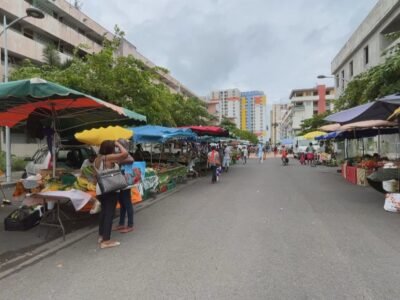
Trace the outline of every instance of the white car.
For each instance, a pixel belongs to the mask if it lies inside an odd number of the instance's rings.
[[[82,145],[71,146],[63,145],[58,148],[56,155],[56,167],[74,170],[80,169],[81,166],[84,160],[88,158],[92,155],[96,155],[95,151],[90,146]],[[27,176],[39,174],[40,170],[49,169],[52,167],[51,154],[48,148],[44,147],[36,151],[32,158],[28,163],[25,168],[26,172],[23,176]]]

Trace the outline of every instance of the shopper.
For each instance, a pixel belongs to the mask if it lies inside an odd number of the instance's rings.
[[[217,179],[217,173],[216,175],[217,169],[217,167],[221,165],[219,154],[216,150],[215,146],[213,146],[212,145],[211,150],[208,154],[208,164],[211,169],[212,173],[212,183],[216,183]]]
[[[308,147],[306,149],[306,155],[307,163],[308,165],[312,165],[313,164],[314,156],[314,149],[312,143],[310,142]]]
[[[98,241],[101,249],[113,247],[120,245],[119,241],[111,240],[112,223],[118,198],[118,192],[114,191],[106,193],[102,193],[98,184],[97,183],[96,190],[97,197],[101,203],[101,208],[99,224],[99,237]],[[98,155],[94,163],[95,170],[99,173],[105,170],[114,170],[119,168],[118,164],[128,157],[128,152],[119,142],[115,142],[110,140],[106,140],[101,143]],[[115,148],[118,148],[118,153],[116,152]]]
[[[244,147],[242,150],[242,156],[243,164],[246,164],[247,163],[247,159],[249,154],[248,155],[248,151],[247,147]]]
[[[229,146],[225,146],[223,160],[223,170],[226,172],[228,172],[231,160],[231,147]]]
[[[263,148],[262,144],[259,144],[258,147],[257,152],[258,150],[258,157],[259,163],[263,163]]]
[[[128,187],[120,191],[118,201],[120,205],[120,214],[119,225],[113,228],[121,233],[127,233],[133,231],[134,221],[134,209],[131,200],[131,187],[133,183],[133,164],[134,160],[132,156],[128,155],[126,159],[120,163],[121,171],[127,178],[128,183]],[[127,151],[129,148],[129,142],[120,138],[119,142]],[[125,219],[126,215],[128,220],[127,226],[125,226]]]

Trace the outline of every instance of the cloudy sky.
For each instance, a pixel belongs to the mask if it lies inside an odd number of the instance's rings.
[[[333,84],[332,80],[316,80],[318,74],[330,74],[330,62],[378,0],[192,0],[82,0],[82,10],[106,28],[112,30],[116,23],[124,30],[128,39],[137,47],[138,51],[157,64],[168,68],[173,76],[199,95],[207,95],[211,90],[236,87],[242,90],[263,90],[267,95],[270,102],[285,101],[293,88],[312,87],[317,83]]]

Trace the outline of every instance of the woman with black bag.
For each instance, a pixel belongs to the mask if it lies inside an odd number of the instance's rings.
[[[107,185],[111,185],[107,180],[106,176],[102,176],[113,171],[119,171],[119,163],[128,157],[128,151],[117,141],[106,140],[101,143],[98,155],[94,163],[94,166],[97,173],[98,182],[96,188],[96,194],[101,203],[101,208],[99,224],[99,237],[98,241],[101,249],[113,247],[120,245],[119,241],[111,240],[110,239],[112,228],[112,224],[119,195],[119,189],[113,190],[109,188],[107,190]],[[116,179],[118,176],[114,176]]]

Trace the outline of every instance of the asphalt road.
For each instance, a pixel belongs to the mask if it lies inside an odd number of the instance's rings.
[[[101,250],[97,248],[95,234],[27,268],[0,281],[0,299],[237,299],[400,299],[400,216],[383,211],[383,196],[368,188],[354,186],[346,182],[333,169],[304,167],[293,162],[287,167],[281,167],[279,159],[268,159],[262,166],[254,160],[245,166],[235,166],[215,185],[210,184],[207,178],[140,212],[136,217],[136,231],[131,234],[115,236],[123,243],[119,248]]]

